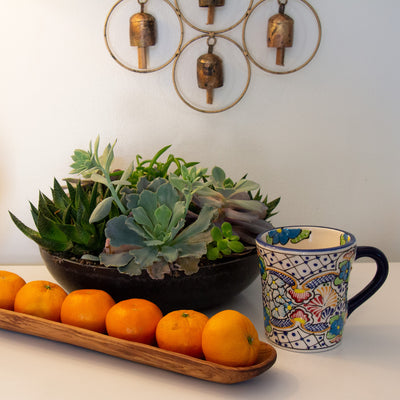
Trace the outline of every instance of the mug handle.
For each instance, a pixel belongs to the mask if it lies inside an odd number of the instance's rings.
[[[376,273],[374,277],[368,285],[357,294],[351,298],[348,302],[348,316],[357,308],[372,296],[382,286],[386,279],[388,275],[389,268],[388,261],[386,257],[383,252],[378,249],[374,247],[366,246],[357,246],[356,259],[366,257],[372,258],[376,262],[377,268]]]

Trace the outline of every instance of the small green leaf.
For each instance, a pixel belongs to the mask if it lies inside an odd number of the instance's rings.
[[[207,250],[207,254],[206,254],[208,259],[211,260],[215,260],[222,257],[221,256],[219,250],[215,247],[209,247]]]
[[[228,249],[228,242],[230,242],[226,239],[222,239],[217,242],[217,246],[218,250],[222,251]]]
[[[231,224],[227,222],[223,222],[221,226],[221,229],[223,234],[226,238],[230,238],[232,235],[232,228]]]
[[[223,239],[223,235],[220,229],[216,226],[214,226],[211,230],[211,235],[213,240],[217,242]]]
[[[232,241],[229,241],[228,245],[231,250],[236,253],[240,253],[244,251],[245,247],[242,243],[236,240]]]

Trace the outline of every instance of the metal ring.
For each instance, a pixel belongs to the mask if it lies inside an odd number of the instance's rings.
[[[240,24],[247,16],[252,7],[254,0],[249,0],[249,5],[244,14],[236,23],[229,27],[224,29],[212,31],[198,27],[190,22],[183,14],[184,13],[180,12],[181,17],[187,25],[196,30],[203,33],[208,33],[212,32],[217,34],[221,34],[227,32],[231,30]],[[178,0],[175,0],[175,6],[180,10],[181,8],[178,3]]]
[[[114,5],[108,13],[104,27],[104,35],[106,46],[109,52],[112,57],[119,65],[128,70],[134,72],[143,73],[147,73],[154,72],[160,70],[172,62],[176,58],[180,51],[183,41],[183,25],[179,10],[176,9],[173,4],[171,4],[169,0],[162,0],[173,9],[178,19],[180,27],[180,40],[177,48],[172,57],[163,64],[158,67],[154,68],[149,68],[143,69],[133,68],[126,65],[121,61],[117,57],[112,51],[109,45],[107,34],[107,30],[109,21],[112,14],[118,6],[121,3],[126,0],[119,0]],[[137,1],[140,3],[140,0]],[[147,2],[147,0],[144,1]]]
[[[176,92],[183,102],[191,108],[197,111],[205,113],[217,113],[225,111],[231,108],[237,104],[244,96],[249,86],[251,75],[251,65],[249,60],[242,48],[237,42],[230,38],[226,36],[222,35],[214,35],[220,38],[225,39],[232,43],[239,48],[245,59],[247,64],[248,70],[248,75],[246,84],[244,89],[237,99],[232,103],[226,107],[214,110],[209,110],[198,107],[195,106],[185,99],[178,89],[176,81],[176,66],[180,56],[187,47],[194,42],[210,35],[207,34],[203,34],[196,37],[191,40],[184,45],[174,62],[172,74],[174,87]]]
[[[216,39],[215,35],[209,35],[208,39],[207,40],[207,45],[210,46],[215,46],[216,42]]]
[[[263,66],[256,62],[248,51],[245,38],[245,32],[248,20],[250,16],[257,7],[264,2],[269,0],[260,0],[250,11],[247,16],[244,23],[242,33],[242,39],[244,48],[247,55],[252,62],[258,67],[268,73],[277,74],[281,75],[290,73],[295,72],[303,68],[313,59],[317,52],[319,48],[321,41],[322,32],[321,23],[318,15],[314,8],[305,0],[298,0],[306,5],[310,9],[314,16],[316,20],[318,27],[318,38],[316,46],[310,57],[301,65],[293,69],[286,71],[280,71],[272,70]]]

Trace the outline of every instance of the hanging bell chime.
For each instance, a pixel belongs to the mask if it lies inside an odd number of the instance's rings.
[[[206,99],[208,105],[213,103],[213,90],[223,86],[223,63],[221,58],[213,53],[213,48],[216,42],[214,38],[209,37],[207,42],[208,44],[208,53],[201,55],[197,60],[197,79],[199,88],[206,89],[207,93]]]
[[[133,15],[130,19],[130,45],[138,47],[138,69],[147,69],[147,47],[155,45],[156,41],[156,25],[155,18],[151,15],[144,12],[144,5],[148,0],[137,0],[141,7],[141,11]]]
[[[207,24],[213,24],[214,22],[215,7],[217,7],[224,6],[225,2],[225,0],[199,0],[199,6],[202,7],[208,7],[208,13]]]
[[[267,42],[267,46],[270,47],[276,48],[276,64],[282,66],[284,65],[284,56],[286,47],[292,47],[293,43],[294,20],[283,12],[285,12],[285,6],[288,0],[278,0],[279,6],[279,13],[269,18],[268,25]]]

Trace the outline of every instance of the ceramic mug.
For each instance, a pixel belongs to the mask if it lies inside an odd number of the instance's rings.
[[[319,351],[331,349],[341,341],[345,322],[350,314],[376,292],[383,284],[388,274],[388,262],[384,254],[377,248],[365,246],[357,246],[355,237],[350,233],[332,228],[312,226],[290,226],[270,230],[258,235],[256,242],[261,274],[265,331],[268,339],[282,348],[299,351]],[[347,299],[349,277],[353,261],[361,257],[370,257],[376,262],[377,268],[376,274],[370,283],[354,297]]]

